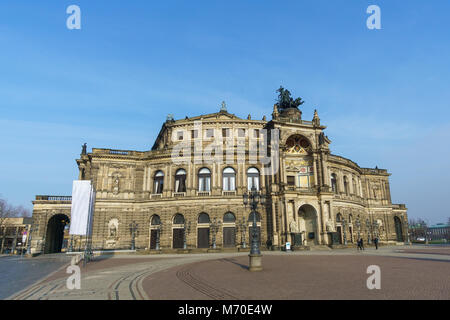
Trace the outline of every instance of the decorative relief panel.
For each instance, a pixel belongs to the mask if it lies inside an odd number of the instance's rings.
[[[293,135],[287,139],[286,144],[287,153],[298,154],[303,154],[305,155],[311,152],[311,146],[308,140],[305,138],[299,135]]]

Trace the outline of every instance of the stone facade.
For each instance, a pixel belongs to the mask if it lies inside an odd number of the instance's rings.
[[[275,104],[271,120],[242,119],[227,112],[225,108],[216,113],[178,120],[168,117],[150,151],[136,151],[93,148],[89,154],[84,147],[78,161],[79,179],[92,181],[97,193],[93,223],[92,245],[94,249],[129,249],[132,241],[131,223],[136,222],[135,243],[137,249],[153,249],[160,229],[160,249],[180,248],[185,228],[187,248],[211,248],[214,234],[212,223],[220,221],[215,237],[217,247],[237,248],[242,246],[243,235],[248,246],[249,208],[243,206],[242,195],[254,184],[267,198],[265,205],[259,208],[260,217],[261,243],[281,247],[288,241],[297,246],[326,245],[355,242],[359,233],[365,240],[378,236],[381,242],[405,242],[407,214],[405,205],[392,205],[388,170],[363,168],[350,160],[330,153],[330,140],[324,134],[325,126],[321,125],[316,111],[311,122],[303,120],[300,110],[292,108],[279,112]],[[49,227],[55,220],[67,222],[70,218],[70,197],[37,196],[34,205],[33,215],[38,230],[33,237],[33,247],[36,252],[45,250],[51,236]],[[253,156],[253,149],[271,159],[270,165]],[[175,221],[176,214],[181,214],[185,221]],[[224,155],[222,161],[217,157],[218,153]],[[58,219],[49,220],[58,214]]]

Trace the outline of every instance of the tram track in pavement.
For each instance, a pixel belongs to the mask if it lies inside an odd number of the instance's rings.
[[[195,290],[202,293],[207,296],[215,300],[239,300],[240,298],[234,295],[234,294],[223,288],[219,288],[211,283],[203,279],[199,276],[193,273],[192,269],[193,270],[196,264],[189,264],[176,272],[176,276],[179,280],[183,282]]]

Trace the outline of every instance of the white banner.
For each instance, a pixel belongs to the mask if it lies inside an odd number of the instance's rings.
[[[73,235],[90,235],[92,231],[92,218],[94,209],[95,197],[95,193],[91,184],[91,180],[74,180],[73,183],[72,196],[71,211],[70,234]]]

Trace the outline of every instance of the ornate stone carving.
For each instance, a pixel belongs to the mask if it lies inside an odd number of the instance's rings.
[[[296,221],[292,220],[290,223],[290,229],[291,233],[298,233],[298,226]]]
[[[294,136],[289,137],[286,142],[287,150],[288,153],[299,154],[308,154],[311,150],[311,146],[307,139],[301,136],[297,135],[292,135]]]
[[[326,231],[329,232],[335,232],[335,230],[333,222],[330,220],[329,219],[326,223]]]
[[[108,237],[111,238],[117,238],[118,236],[118,219],[114,218],[110,220],[108,224]]]

